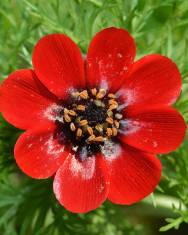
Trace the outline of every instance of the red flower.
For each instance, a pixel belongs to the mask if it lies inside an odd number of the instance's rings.
[[[175,102],[181,92],[181,77],[177,67],[170,59],[160,55],[147,55],[134,63],[134,59],[136,50],[134,40],[126,30],[114,28],[109,28],[101,31],[93,39],[89,47],[86,59],[82,57],[80,50],[70,38],[61,34],[54,34],[43,37],[35,46],[32,59],[34,70],[26,69],[15,71],[5,80],[1,87],[1,97],[0,102],[2,114],[7,121],[19,128],[26,130],[17,141],[15,148],[15,159],[22,171],[31,177],[40,179],[47,178],[55,174],[54,183],[54,192],[60,203],[72,212],[87,212],[96,208],[107,199],[118,204],[132,204],[142,199],[152,192],[160,180],[161,170],[161,163],[156,157],[156,153],[167,153],[177,148],[181,143],[185,135],[186,125],[180,113],[170,106]]]

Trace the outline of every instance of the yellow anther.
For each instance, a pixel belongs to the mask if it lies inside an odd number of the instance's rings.
[[[109,117],[107,117],[106,120],[108,123],[112,125],[113,123],[113,118]]]
[[[74,92],[71,94],[73,98],[78,98],[79,94],[79,92]]]
[[[76,134],[77,137],[81,137],[82,135],[82,129],[80,128],[78,128]]]
[[[66,122],[71,122],[71,119],[69,115],[68,114],[64,114],[64,118]]]
[[[88,99],[88,94],[87,90],[82,90],[84,91],[80,92],[79,96],[83,99]]]
[[[85,111],[85,106],[83,105],[78,105],[77,108],[77,110],[81,111]]]
[[[80,120],[79,124],[81,125],[79,126],[84,126],[88,124],[88,122],[85,118],[84,120]]]
[[[88,141],[92,141],[96,138],[95,135],[93,135],[89,136],[90,137],[86,140]]]
[[[99,124],[98,123],[95,127],[96,130],[100,132],[104,131],[103,130],[103,126]]]
[[[112,129],[113,135],[113,136],[117,136],[117,129],[113,127]]]
[[[114,99],[116,98],[115,94],[111,93],[110,94],[109,92],[108,97]]]
[[[108,110],[107,113],[108,116],[111,117],[113,116],[113,112],[110,110]]]
[[[71,131],[75,131],[76,129],[75,125],[73,124],[75,123],[71,123],[70,126]]]
[[[116,113],[115,116],[115,118],[120,119],[122,119],[123,115],[119,113]]]
[[[96,96],[97,99],[101,99],[105,96],[106,92],[106,90],[104,89],[100,89]]]
[[[114,104],[110,105],[108,110],[110,111],[111,110],[117,109],[118,105],[117,104]]]
[[[93,96],[96,96],[97,92],[97,90],[98,89],[95,88],[91,89],[91,92]]]
[[[73,110],[69,110],[68,114],[72,116],[76,116],[76,112]]]
[[[92,127],[88,126],[87,128],[87,132],[88,130],[89,135],[93,135],[93,131]]]
[[[108,137],[112,136],[113,133],[111,128],[107,128],[106,130],[106,134]]]
[[[63,109],[63,115],[62,117],[65,125],[69,125],[70,130],[78,140],[83,138],[86,142],[88,144],[94,143],[99,145],[106,140],[118,135],[118,130],[120,127],[120,121],[124,116],[116,110],[118,107],[118,103],[116,99],[116,95],[112,93],[107,94],[105,89],[101,89],[93,88],[94,89],[80,91],[80,92],[77,91],[70,95],[76,98],[72,104],[69,103],[67,107]],[[92,124],[87,120],[88,113],[90,112],[92,114],[88,118],[92,117],[94,122],[99,118],[97,116],[95,120],[95,114],[92,110],[93,106],[96,110],[96,114],[100,116],[101,114],[101,119],[105,119],[104,123]],[[85,112],[86,110],[88,108],[88,112]],[[92,108],[90,110],[90,104]]]
[[[108,105],[114,105],[112,104],[118,105],[118,104],[114,99],[110,99],[108,103],[110,104]]]
[[[103,140],[104,140],[102,136],[97,136],[99,137],[95,137],[94,141],[99,142],[103,142]]]
[[[103,102],[100,100],[94,100],[95,105],[99,107],[104,107],[105,106]]]
[[[114,124],[117,129],[118,129],[120,125],[118,121],[116,120],[114,120]]]
[[[70,111],[66,108],[63,109],[64,114],[68,114],[69,112]]]

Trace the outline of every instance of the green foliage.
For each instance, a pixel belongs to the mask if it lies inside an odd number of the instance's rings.
[[[188,122],[188,68],[188,2],[184,0],[157,0],[67,0],[6,0],[0,2],[0,79],[2,80],[11,72],[19,68],[31,67],[32,48],[41,36],[49,33],[58,32],[67,34],[79,45],[83,53],[87,52],[88,45],[93,35],[103,27],[114,26],[126,28],[135,38],[137,45],[137,58],[149,53],[160,53],[171,57],[177,64],[181,72],[183,80],[183,90],[180,98],[176,105]],[[107,202],[100,208],[86,215],[72,214],[59,205],[55,199],[52,190],[52,180],[33,180],[22,174],[16,165],[13,156],[13,148],[20,131],[12,127],[1,118],[0,123],[0,234],[7,235],[51,235],[74,234],[127,235],[154,235],[159,228],[158,219],[168,217],[166,224],[159,231],[166,231],[172,228],[178,229],[182,223],[188,223],[188,160],[187,151],[188,141],[187,138],[179,150],[166,156],[159,156],[163,163],[163,176],[160,184],[152,200],[148,199],[132,207],[121,207]]]

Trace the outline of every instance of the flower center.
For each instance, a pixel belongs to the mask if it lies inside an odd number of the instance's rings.
[[[55,133],[59,141],[67,144],[71,143],[73,148],[74,149],[86,147],[88,151],[92,153],[100,150],[100,146],[106,141],[117,136],[120,125],[120,121],[123,116],[118,110],[118,101],[116,95],[112,93],[107,93],[105,89],[98,89],[94,88],[90,90],[83,90],[79,92],[73,92],[70,99],[63,105],[62,109],[58,115],[60,117],[56,122],[57,128]]]

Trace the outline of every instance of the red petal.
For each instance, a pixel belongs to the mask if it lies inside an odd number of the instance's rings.
[[[63,144],[59,144],[57,140],[53,138],[53,128],[49,127],[44,130],[36,130],[28,131],[21,135],[18,140],[15,146],[15,158],[18,165],[23,172],[31,177],[41,179],[47,178],[53,175],[62,164],[69,153],[68,152]]]
[[[6,120],[15,126],[22,129],[27,129],[40,124],[40,122],[44,122],[45,118],[43,114],[44,110],[50,105],[54,103],[56,99],[40,82],[36,77],[33,71],[28,69],[22,69],[24,70],[19,70],[11,74],[3,83],[1,87],[0,94],[0,105],[2,113]]]
[[[73,156],[69,156],[66,160],[63,165],[56,174],[54,181],[54,192],[56,197],[63,206],[69,210],[75,213],[85,213],[94,209],[101,205],[101,203],[105,201],[108,191],[108,184],[107,180],[103,174],[104,168],[101,156],[94,157],[96,156],[89,157],[82,162],[78,160]]]
[[[166,105],[170,105],[174,103],[180,94],[181,88],[181,76],[175,63],[166,57],[159,55],[148,55],[133,64],[130,71],[128,76],[125,80],[120,92],[124,98],[126,105],[135,105],[133,104],[145,105],[149,104],[150,105],[159,104]]]
[[[161,165],[160,161],[156,157],[156,156],[148,153],[142,152],[133,148],[129,146],[124,146],[118,156],[109,162],[111,168],[110,189],[108,197],[109,201],[110,199],[113,203],[122,204],[131,204],[139,201],[148,195],[153,192],[160,179],[161,173]]]
[[[48,35],[39,40],[37,44],[34,49],[33,56],[33,65],[36,73],[39,78],[46,86],[50,91],[59,97],[63,97],[69,89],[74,88],[82,87],[85,85],[84,74],[84,62],[81,53],[79,49],[73,41],[68,37],[62,34],[51,34],[53,35]]]
[[[131,145],[135,147],[149,152],[158,153],[167,153],[179,147],[182,142],[185,135],[186,125],[183,118],[180,113],[178,113],[175,109],[168,107],[155,107],[151,108],[137,107],[133,106],[133,107],[125,110],[126,116],[126,120],[121,123],[124,127],[124,133],[122,136],[122,140],[126,143]]]
[[[114,28],[107,28],[96,34],[91,43],[88,50],[87,59],[87,79],[90,87],[101,86],[106,86],[115,91],[119,88],[129,67],[133,62],[135,55],[136,51],[136,47],[133,39],[129,33],[126,30]]]

